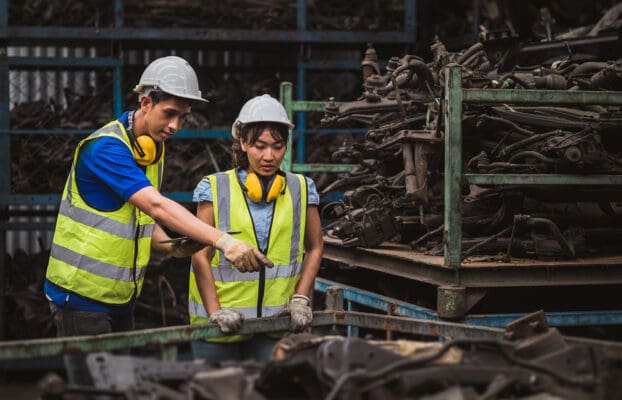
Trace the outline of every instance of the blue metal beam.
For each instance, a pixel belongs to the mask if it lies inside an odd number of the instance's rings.
[[[10,129],[6,128],[4,129],[0,129],[0,134],[25,135],[87,135],[93,132],[93,129]],[[190,139],[215,138],[230,138],[231,133],[227,130],[211,130],[189,129],[183,129],[176,133],[173,140],[177,138]]]
[[[566,312],[544,312],[548,325],[559,327],[586,326],[595,326],[622,325],[622,310],[609,310],[605,311],[593,310],[588,311]],[[509,323],[525,315],[520,313],[511,313],[507,314],[474,314],[465,316],[465,323],[469,325],[496,327],[503,327]]]
[[[343,299],[381,311],[388,312],[389,308],[393,307],[393,314],[395,315],[420,319],[429,320],[437,320],[438,318],[434,311],[423,307],[418,306],[385,296],[377,294],[336,282],[320,278],[316,278],[315,283],[315,290],[325,293],[328,288],[337,287],[343,291]]]
[[[231,130],[211,130],[189,129],[182,129],[176,133],[173,139],[174,140],[178,138],[191,139],[216,138],[231,138]]]
[[[297,0],[297,29],[300,31],[306,31],[307,27],[307,0]]]
[[[21,195],[11,195],[6,193],[0,194],[0,205],[59,205],[60,201],[60,194],[43,194]]]
[[[7,54],[7,48],[3,46],[0,49],[0,130],[4,131],[10,129],[10,93],[9,68]],[[0,133],[0,196],[5,196],[11,194],[10,179],[11,173],[10,152],[10,136],[5,132]],[[4,339],[5,335],[5,282],[7,266],[6,263],[6,230],[0,230],[0,336],[0,340]],[[0,31],[6,30],[8,26],[8,0],[0,0]],[[0,203],[0,209],[4,209],[4,205]]]
[[[8,65],[11,67],[31,67],[40,69],[47,68],[60,68],[64,69],[83,68],[102,68],[119,67],[122,65],[122,61],[118,59],[109,57],[91,58],[73,58],[51,57],[8,57]]]
[[[407,33],[412,35],[412,44],[414,44],[416,40],[416,8],[417,0],[404,0],[404,4],[405,8],[404,13],[404,31]]]
[[[113,40],[131,41],[135,40],[178,41],[182,42],[195,41],[204,43],[215,42],[229,43],[234,42],[277,43],[368,43],[400,43],[409,44],[413,42],[412,33],[389,31],[372,32],[368,31],[330,31],[268,30],[264,31],[248,30],[185,28],[97,28],[67,27],[15,26],[0,30],[0,39],[37,41],[42,40],[104,41]]]
[[[342,290],[344,300],[358,304],[387,313],[391,307],[394,315],[426,320],[439,320],[436,311],[392,298],[321,278],[316,278],[315,289],[320,292],[326,292],[328,288],[337,288]],[[591,310],[587,311],[551,312],[545,312],[548,325],[557,327],[622,325],[622,310]],[[529,313],[498,313],[494,314],[470,314],[465,316],[463,322],[469,325],[499,328],[505,327],[509,323],[522,317]]]

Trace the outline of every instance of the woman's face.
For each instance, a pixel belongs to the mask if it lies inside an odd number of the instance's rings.
[[[286,142],[281,139],[275,139],[272,135],[269,129],[265,128],[253,144],[249,144],[243,140],[241,142],[241,148],[247,155],[249,163],[249,172],[254,172],[258,175],[264,177],[271,177],[278,170],[286,152]]]

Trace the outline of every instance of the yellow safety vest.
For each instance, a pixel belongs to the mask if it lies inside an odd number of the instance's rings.
[[[75,151],[71,170],[64,189],[57,219],[46,276],[49,281],[67,290],[96,301],[111,304],[126,304],[140,294],[146,267],[149,261],[151,241],[155,220],[128,202],[115,211],[100,211],[89,206],[80,195],[76,180],[76,167],[79,152],[83,145],[92,140],[105,136],[117,138],[127,145],[131,151],[131,146],[128,135],[122,123],[118,121],[112,121],[80,142]],[[146,175],[157,190],[160,186],[163,172],[163,160],[158,163],[146,167]]]
[[[238,270],[217,250],[211,261],[212,272],[214,276],[217,293],[222,308],[234,309],[240,312],[247,318],[273,316],[285,305],[294,293],[300,276],[304,249],[304,237],[307,207],[307,186],[304,176],[287,172],[285,193],[272,202],[273,214],[269,235],[266,255],[274,264],[274,268],[264,268],[261,272],[243,273]],[[239,179],[235,169],[207,176],[211,185],[216,228],[225,232],[242,232],[234,236],[259,249],[255,231],[254,223]],[[204,307],[196,282],[194,272],[191,265],[189,288],[189,312],[191,324],[207,323],[209,316]],[[209,341],[238,341],[248,338],[240,336],[211,339]]]

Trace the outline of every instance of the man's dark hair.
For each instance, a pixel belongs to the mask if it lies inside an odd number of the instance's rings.
[[[152,90],[148,95],[151,99],[154,105],[162,101],[166,101],[171,99],[175,99],[185,105],[192,107],[194,107],[200,103],[193,100],[180,97],[158,90]]]

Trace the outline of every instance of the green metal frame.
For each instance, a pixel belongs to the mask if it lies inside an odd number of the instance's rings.
[[[352,170],[356,166],[353,164],[324,164],[292,163],[292,135],[290,135],[288,140],[287,151],[280,167],[286,171],[306,173],[311,172],[347,172]],[[293,100],[292,91],[292,83],[288,82],[282,82],[280,86],[280,101],[286,110],[289,119],[292,120],[293,116],[293,112],[323,112],[326,102],[321,101],[309,101]]]
[[[20,360],[33,360],[70,354],[118,350],[150,346],[159,347],[161,359],[174,362],[177,358],[177,346],[193,340],[227,336],[221,332],[217,324],[208,323],[199,325],[187,325],[89,336],[11,341],[0,342],[0,366],[10,368],[11,363]],[[468,325],[459,323],[409,318],[343,310],[344,304],[344,288],[332,287],[326,291],[326,304],[327,310],[314,312],[312,326],[316,328],[325,327],[331,332],[337,332],[336,327],[352,327],[383,331],[389,336],[393,333],[413,334],[443,340],[450,338],[465,338],[495,340],[505,340],[504,329]],[[287,331],[290,323],[289,317],[267,317],[245,320],[239,333],[246,334]],[[622,360],[622,343],[572,337],[566,337],[567,342],[585,344],[604,352],[607,356],[618,360]],[[359,332],[355,328],[348,332]]]
[[[177,352],[173,349],[179,345],[192,340],[227,336],[220,331],[217,324],[209,323],[200,325],[170,327],[88,336],[11,341],[0,342],[0,361],[31,359],[79,353],[116,350],[149,346],[161,346],[163,359],[174,360]],[[335,309],[330,311],[315,311],[312,326],[328,328],[354,326],[376,330],[398,332],[437,337],[467,337],[498,340],[503,338],[503,330],[494,328],[471,326],[449,322],[418,320],[402,317],[390,317],[378,314],[350,312]],[[289,317],[267,317],[245,320],[241,329],[238,333],[247,334],[270,332],[287,331],[289,326]],[[338,307],[342,293],[338,290],[328,294],[332,299],[334,305]]]
[[[622,92],[577,91],[517,90],[462,89],[462,72],[459,64],[449,64],[445,74],[445,145],[445,160],[444,215],[445,219],[444,242],[444,265],[453,268],[460,268],[462,259],[461,254],[462,228],[461,213],[461,196],[460,183],[463,178],[472,184],[506,185],[622,185],[622,175],[592,175],[588,176],[557,174],[522,175],[518,174],[462,174],[462,134],[461,119],[463,103],[496,103],[545,104],[585,104],[622,105]]]

